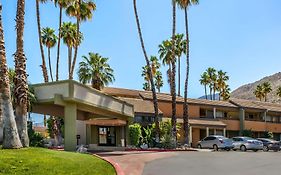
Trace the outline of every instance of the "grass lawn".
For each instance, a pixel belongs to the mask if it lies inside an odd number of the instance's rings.
[[[55,151],[42,148],[26,148],[28,149],[10,150],[6,150],[0,149],[0,175],[16,174],[17,175],[116,175],[115,171],[112,165],[94,156],[85,154],[75,153],[60,151]]]

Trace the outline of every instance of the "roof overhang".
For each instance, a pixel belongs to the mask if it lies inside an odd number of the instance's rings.
[[[65,106],[66,103],[73,103],[77,104],[77,109],[83,111],[89,112],[103,116],[114,116],[124,118],[132,118],[134,115],[134,110],[132,105],[121,100],[105,94],[88,86],[84,85],[72,80],[66,80],[62,81],[48,83],[38,84],[33,85],[35,94],[37,99],[37,105],[44,104],[52,104],[60,106]]]

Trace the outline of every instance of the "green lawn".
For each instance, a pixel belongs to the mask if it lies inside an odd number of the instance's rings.
[[[16,174],[17,175],[116,175],[115,171],[112,165],[94,156],[86,154],[75,153],[60,151],[56,151],[40,148],[27,148],[29,149],[10,150],[6,150],[0,149],[0,175]]]

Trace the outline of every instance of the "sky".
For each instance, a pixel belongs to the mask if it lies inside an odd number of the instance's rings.
[[[232,90],[244,84],[252,82],[269,75],[279,72],[281,67],[281,0],[201,0],[199,5],[190,7],[189,12],[190,50],[190,74],[189,97],[196,98],[204,95],[204,88],[199,84],[200,75],[209,67],[213,67],[218,70],[226,71],[230,77],[229,84]],[[109,63],[114,70],[116,81],[109,86],[137,89],[142,89],[143,79],[141,75],[141,68],[145,63],[140,45],[135,21],[132,0],[95,0],[97,9],[94,13],[92,20],[81,24],[81,30],[84,35],[84,39],[78,52],[78,62],[81,61],[81,57],[89,52],[94,52],[106,57],[110,58]],[[146,47],[149,55],[158,55],[158,45],[164,40],[170,38],[172,31],[172,9],[171,0],[138,0],[139,15]],[[26,6],[24,44],[27,63],[28,78],[31,83],[43,83],[43,78],[40,66],[41,58],[38,40],[35,5],[35,0],[26,0]],[[15,50],[15,30],[16,0],[0,0],[3,6],[3,21],[8,64],[13,67],[13,54]],[[40,5],[42,27],[51,27],[58,31],[59,9],[54,6],[52,2]],[[67,48],[62,43],[61,52],[60,79],[67,79]],[[177,33],[184,33],[184,12],[177,8]],[[165,84],[161,91],[170,92],[166,79],[166,73],[167,67],[161,67]],[[52,54],[53,71],[55,74],[56,48],[51,50]],[[185,66],[183,57],[181,74],[185,75]],[[73,21],[75,20],[64,15],[63,21]],[[183,91],[184,75],[181,86]]]

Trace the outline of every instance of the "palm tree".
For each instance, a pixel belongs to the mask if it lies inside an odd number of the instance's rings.
[[[68,49],[68,68],[69,78],[70,80],[70,76],[72,61],[72,50],[75,45],[79,45],[80,44],[82,39],[83,39],[82,33],[79,33],[78,38],[79,39],[77,42],[77,34],[78,34],[76,30],[76,24],[74,24],[70,22],[64,22],[61,27],[61,33],[60,37],[64,40],[62,41],[67,45]]]
[[[96,53],[94,53],[90,52],[88,58],[87,56],[83,56],[83,61],[79,63],[79,68],[78,73],[79,81],[84,84],[89,83],[91,83],[92,87],[98,90],[100,90],[104,87],[113,82],[115,79],[113,74],[114,72],[113,70],[108,63],[109,58],[105,58]]]
[[[3,148],[21,148],[22,146],[19,136],[16,123],[12,104],[11,99],[10,84],[8,74],[8,69],[6,59],[6,55],[4,39],[4,35],[2,23],[2,4],[0,4],[0,64],[0,82],[1,86],[0,87],[1,103],[3,118]]]
[[[159,45],[159,49],[158,52],[160,56],[159,56],[162,61],[163,66],[168,65],[167,75],[168,79],[168,83],[170,87],[170,91],[171,89],[171,70],[172,56],[171,58],[172,52],[172,44],[170,40],[166,40],[164,41]]]
[[[61,34],[61,30],[60,29],[61,29],[62,21],[62,12],[63,8],[66,8],[69,4],[71,0],[54,0],[55,6],[59,6],[59,32],[58,36],[62,35]],[[59,68],[60,52],[60,43],[61,39],[62,38],[58,37],[58,41],[57,54],[56,71],[56,81],[60,80],[59,79]]]
[[[225,83],[229,80],[229,76],[226,75],[226,72],[223,72],[221,69],[219,72],[218,70],[217,83],[217,88],[219,92],[219,94],[222,94],[222,91],[225,90],[227,84]],[[222,95],[219,95],[219,101],[221,96]]]
[[[209,76],[207,72],[205,72],[201,75],[201,79],[199,80],[201,85],[205,86],[204,87],[205,92],[205,96],[206,100],[208,99],[207,92],[207,85],[209,85],[210,81],[209,80]]]
[[[16,25],[16,51],[14,55],[15,65],[15,71],[16,75],[14,81],[15,86],[14,91],[15,99],[16,103],[15,108],[16,121],[20,139],[23,147],[29,147],[29,141],[27,127],[27,115],[28,115],[27,111],[28,99],[28,85],[27,81],[26,64],[26,58],[24,52],[24,43],[23,39],[24,29],[24,23],[25,5],[25,1],[23,0],[18,0],[17,2]]]
[[[175,62],[176,62],[175,58],[176,54],[175,42],[176,38],[175,39],[176,31],[176,1],[174,0],[172,0],[172,38],[172,48],[171,57],[172,61],[171,63],[172,67],[171,78],[171,87],[172,105],[172,120],[171,118],[173,128],[172,131],[172,137],[174,140],[174,145],[176,148],[177,138],[177,132],[176,125],[177,127],[176,109],[176,87],[175,78],[176,70],[176,66]]]
[[[55,30],[48,27],[42,29],[42,42],[48,49],[48,54],[49,68],[51,80],[53,81],[52,68],[51,63],[50,52],[51,48],[53,48],[56,44],[57,40],[57,36],[55,34]]]
[[[209,79],[210,84],[209,82],[210,97],[211,100],[215,100],[213,93],[214,92],[215,94],[216,88],[215,90],[216,86],[216,78],[217,78],[216,74],[216,70],[213,68],[209,67],[206,71],[208,75]]]
[[[45,58],[44,53],[42,41],[41,32],[40,11],[40,3],[44,3],[48,1],[46,0],[35,0],[36,2],[36,9],[37,23],[38,35],[39,43],[41,54],[42,62],[42,66],[41,64],[43,74],[44,82],[48,82],[49,81],[48,77],[48,73],[47,71]]]
[[[158,70],[155,74],[155,85],[159,93],[160,93],[161,89],[162,86],[163,88],[163,80],[162,73],[159,71]]]
[[[133,0],[133,4],[135,16],[138,32],[139,37],[141,45],[141,46],[144,56],[146,62],[146,66],[149,66],[148,71],[150,79],[152,93],[153,97],[154,109],[155,113],[154,113],[156,129],[156,140],[158,143],[160,136],[159,123],[158,106],[158,102],[155,87],[154,81],[152,73],[150,66],[149,58],[148,58],[144,44],[141,28],[138,15],[136,0]]]
[[[280,97],[281,97],[281,86],[277,88],[277,90],[276,95]]]
[[[73,0],[73,2],[67,7],[66,11],[67,15],[71,16],[76,18],[76,21],[77,33],[80,33],[80,22],[89,20],[92,18],[93,12],[96,8],[96,4],[90,0],[86,1],[82,0]],[[73,79],[73,74],[76,62],[78,50],[78,46],[80,45],[74,45],[74,56],[73,61],[71,65],[71,67],[69,79]],[[77,35],[75,40],[79,40],[79,35]]]
[[[145,82],[144,81],[143,88],[144,90],[149,91],[151,90],[150,79],[149,78],[148,67],[147,66],[143,66],[142,68],[142,72],[141,76],[143,77]]]
[[[175,37],[175,50],[176,56],[178,59],[178,96],[181,96],[180,91],[181,85],[180,87],[181,82],[180,75],[180,59],[183,53],[186,54],[186,40],[183,39],[184,35],[185,34],[176,34]]]
[[[230,97],[230,92],[231,88],[230,90],[229,85],[225,84],[220,93],[220,95],[224,101],[228,100]]]
[[[254,93],[254,94],[256,97],[257,98],[258,98],[261,102],[264,97],[264,95],[263,86],[262,85],[258,85],[255,90]]]
[[[187,98],[188,94],[188,90],[189,74],[189,65],[190,67],[189,60],[189,37],[188,18],[188,7],[194,4],[198,4],[199,2],[199,0],[177,0],[177,2],[181,9],[184,9],[185,15],[185,29],[186,41],[185,39],[186,45],[186,52],[185,50],[186,58],[186,76],[184,90],[184,96],[183,115],[184,121],[185,139],[185,144],[189,144],[189,124],[188,107]],[[206,91],[206,85],[205,87],[205,94],[207,98]]]
[[[265,102],[267,102],[267,98],[268,92],[269,94],[272,90],[271,84],[269,82],[265,82],[261,85],[263,86],[263,90],[264,94]]]

